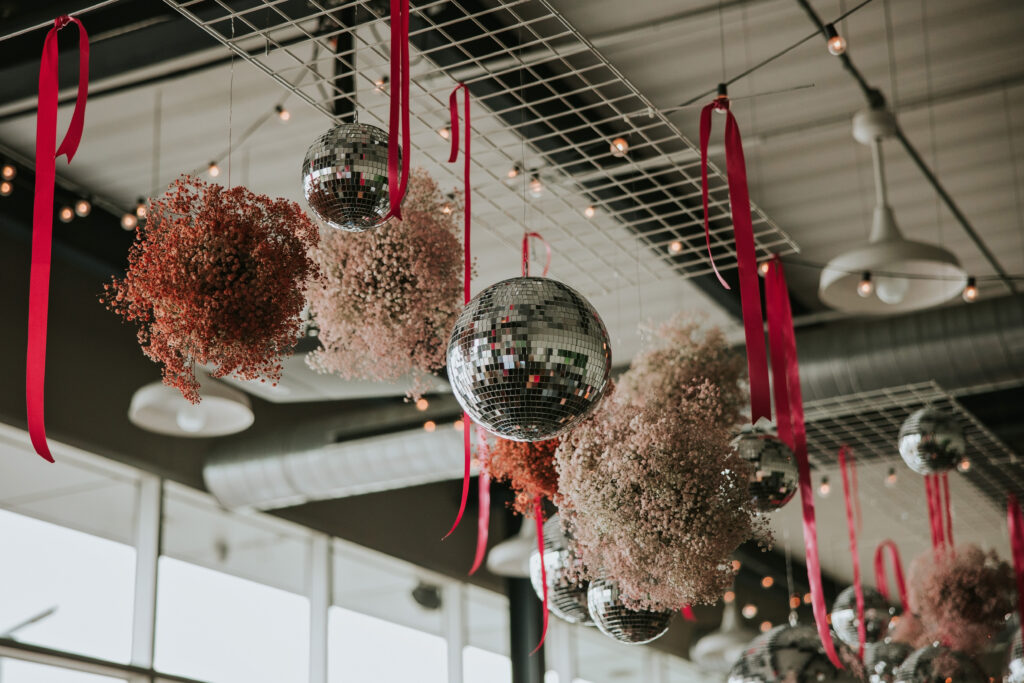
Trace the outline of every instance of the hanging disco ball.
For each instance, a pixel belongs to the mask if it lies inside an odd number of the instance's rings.
[[[864,652],[864,662],[869,678],[869,683],[893,683],[896,679],[896,673],[898,668],[913,651],[913,647],[905,643],[895,642],[888,638],[879,642],[866,644]]]
[[[372,125],[356,123],[344,123],[333,128],[318,138],[307,151],[302,168],[303,191],[310,209],[319,220],[330,227],[351,232],[362,232],[379,226],[384,222],[390,208],[388,180],[388,136],[386,132]]]
[[[1004,678],[1004,683],[1024,683],[1024,642],[1022,642],[1022,632],[1019,627],[1015,633],[1010,645],[1008,652],[1008,659],[1006,672]]]
[[[833,604],[831,615],[832,628],[843,642],[856,649],[859,645],[856,593],[855,587],[851,586],[840,592]],[[875,643],[885,638],[892,617],[895,613],[883,596],[875,589],[868,587],[863,587],[864,603],[864,616],[866,636],[866,643]]]
[[[728,683],[804,683],[833,682],[852,683],[860,679],[848,669],[836,669],[829,660],[816,630],[811,626],[782,624],[754,638],[729,673]],[[841,645],[836,643],[838,649]]]
[[[915,412],[904,422],[899,431],[899,451],[906,464],[914,471],[923,475],[935,474],[953,469],[963,459],[966,446],[965,436],[962,428],[956,419],[930,407],[926,407]]]
[[[738,455],[753,465],[754,470],[749,481],[750,497],[757,511],[768,512],[780,508],[792,499],[798,487],[798,469],[791,449],[779,438],[756,427],[746,427],[742,433],[733,440],[732,445]]]
[[[518,277],[496,283],[481,292],[467,304],[454,326],[447,349],[447,372],[453,391],[464,410],[481,426],[503,438],[519,441],[539,441],[554,438],[574,426],[595,408],[608,385],[611,366],[609,338],[603,322],[589,302],[569,286],[548,278]]]
[[[933,644],[912,652],[896,671],[895,683],[973,683],[988,680],[974,660],[964,653],[947,648],[937,644]]]
[[[576,624],[593,625],[588,608],[588,581],[575,579],[571,569],[573,556],[568,547],[567,539],[562,530],[559,517],[555,514],[544,525],[544,551],[543,560],[548,588],[548,606],[549,612],[570,623]],[[532,585],[539,599],[543,600],[543,585],[541,569],[541,555],[535,548],[530,557],[530,576]]]
[[[673,613],[669,611],[655,612],[629,609],[624,605],[616,582],[605,579],[590,581],[588,592],[588,605],[591,618],[602,633],[622,643],[630,645],[638,645],[647,643],[657,639],[667,632]]]

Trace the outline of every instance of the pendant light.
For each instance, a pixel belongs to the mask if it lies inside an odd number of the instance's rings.
[[[173,436],[195,438],[225,436],[243,431],[253,425],[254,417],[248,396],[242,392],[213,379],[197,370],[200,383],[201,402],[195,405],[184,399],[179,391],[158,381],[143,386],[134,393],[130,403],[128,417],[134,425],[151,432]]]
[[[960,296],[968,278],[952,252],[934,244],[906,240],[901,234],[888,201],[882,153],[882,140],[895,134],[896,124],[893,114],[884,108],[859,112],[853,119],[853,135],[857,141],[872,148],[876,195],[876,205],[868,244],[846,252],[830,260],[821,273],[819,295],[824,304],[838,310],[860,314],[894,314],[931,307]],[[871,289],[864,295],[863,281],[871,281]]]

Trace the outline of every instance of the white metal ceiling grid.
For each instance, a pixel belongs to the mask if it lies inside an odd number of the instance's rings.
[[[520,112],[522,125],[547,124],[559,146],[536,148],[542,138],[529,138],[530,154],[545,156],[539,173],[546,186],[556,185],[566,190],[549,192],[533,218],[542,222],[548,240],[571,244],[573,254],[589,255],[603,268],[589,274],[605,292],[609,283],[601,277],[636,258],[633,233],[617,229],[622,222],[634,224],[637,214],[642,214],[644,242],[671,268],[652,268],[643,262],[644,278],[658,278],[674,272],[685,277],[704,274],[712,270],[703,247],[701,213],[677,202],[699,203],[699,160],[692,144],[662,115],[633,117],[651,104],[546,3],[530,3],[537,16],[523,16],[519,0],[472,12],[459,3],[428,3],[417,7],[414,14],[429,25],[418,32],[436,31],[465,57],[453,67],[463,82],[499,81],[502,95],[518,96],[523,85],[499,80],[526,70],[528,87],[545,87],[544,100],[558,105],[554,115],[539,112],[537,101],[473,115],[474,175],[482,171],[487,194],[478,193],[474,217],[513,244],[519,235],[522,197],[504,176],[507,169],[524,164],[516,145],[498,138],[509,129],[503,118]],[[239,11],[223,0],[166,0],[192,21],[332,119],[333,99],[355,100],[356,93],[340,92],[323,72],[335,60],[329,38],[348,29],[341,27],[315,35],[309,26],[324,16],[337,25],[336,8],[310,1],[308,14],[290,18],[278,9],[285,0],[268,0]],[[434,131],[447,120],[447,95],[454,82],[446,75],[452,68],[427,64],[435,49],[427,48],[413,70],[412,113],[421,129]],[[355,76],[368,90],[375,88],[372,66],[387,65],[389,43],[379,35],[384,18],[359,23],[354,51],[337,56],[345,70],[354,59],[361,65]],[[726,269],[735,266],[735,252],[729,244],[728,198],[724,178],[712,168],[710,217],[717,265]],[[793,252],[797,246],[758,209],[753,206],[759,255]],[[614,122],[630,141],[631,158],[649,151],[664,163],[654,168],[632,159],[612,160],[607,135],[600,127]],[[602,221],[589,221],[564,197],[609,190],[615,191],[613,202],[591,201],[601,216],[614,225],[594,230]],[[470,54],[466,43],[500,39],[514,30],[528,56],[521,57],[501,47],[486,54]],[[417,151],[442,168],[446,150],[436,134],[426,137],[414,135]],[[449,32],[453,24],[470,21],[481,31],[470,40],[454,40]],[[445,22],[434,21],[429,10],[442,4],[459,8],[460,18]],[[584,165],[600,177],[598,184],[584,187],[574,180],[575,170]],[[596,120],[562,130],[557,120],[589,113],[600,114]],[[273,11],[282,23],[266,29],[257,28],[253,13]],[[383,106],[363,103],[360,110],[383,125],[387,113]],[[603,172],[604,163],[614,161],[630,171],[630,179]],[[322,57],[312,62],[297,51],[299,45],[318,45]],[[498,15],[507,28],[489,30],[480,20]],[[553,163],[551,154],[572,153],[573,162]],[[565,93],[555,86],[569,79],[579,85]],[[341,8],[369,8],[367,0],[347,3]],[[574,132],[587,135],[588,142],[580,144],[567,136]],[[581,106],[574,99],[585,93],[597,99]],[[671,254],[666,246],[678,239],[684,248]],[[197,14],[216,8],[216,16],[203,20]],[[541,68],[557,70],[552,78],[537,69]],[[498,187],[508,188],[504,195],[493,192]],[[308,75],[297,85],[297,73]],[[493,95],[481,97],[485,107]],[[624,272],[626,284],[636,284]]]

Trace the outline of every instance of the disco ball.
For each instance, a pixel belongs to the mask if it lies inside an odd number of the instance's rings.
[[[574,426],[595,408],[609,383],[611,353],[607,331],[595,309],[582,296],[566,285],[548,278],[520,277],[497,282],[477,295],[466,306],[454,326],[447,349],[447,373],[457,400],[474,421],[498,436],[515,441],[539,441],[554,438]]]
[[[782,624],[754,638],[729,673],[728,683],[816,683],[821,681],[852,683],[860,679],[848,669],[836,669],[829,660],[816,629],[811,626]]]
[[[953,469],[964,457],[966,443],[963,429],[954,418],[931,408],[923,408],[910,415],[899,430],[899,451],[906,464],[914,471],[923,475],[935,474]]]
[[[974,660],[964,653],[947,648],[937,644],[933,644],[912,652],[898,668],[894,679],[895,683],[974,683],[988,680]]]
[[[1004,683],[1024,683],[1024,642],[1022,642],[1022,633],[1020,627],[1015,632],[1008,651],[1008,659],[1006,672],[1004,678]]]
[[[662,636],[668,629],[673,613],[669,611],[658,612],[629,609],[624,605],[616,582],[605,579],[590,581],[588,592],[588,601],[589,613],[595,624],[602,633],[624,644],[637,645],[648,643]]]
[[[336,126],[318,138],[307,151],[302,168],[302,179],[304,195],[311,210],[318,219],[330,227],[351,232],[361,232],[377,227],[383,223],[389,210],[388,163],[388,134],[371,124],[347,123]]]
[[[749,481],[750,498],[758,511],[767,512],[780,508],[792,499],[798,487],[798,470],[792,451],[782,440],[771,434],[755,431],[745,431],[733,440],[732,445],[739,456],[753,465],[755,469]]]
[[[548,611],[569,623],[593,625],[588,608],[588,593],[589,581],[574,579],[570,568],[574,557],[568,548],[567,539],[561,528],[560,519],[555,514],[544,525],[544,550],[543,561],[548,587]],[[543,599],[543,585],[541,571],[541,554],[535,549],[531,554],[529,563],[531,583],[539,599]]]
[[[834,631],[843,642],[854,648],[859,646],[856,592],[854,587],[850,586],[840,592],[832,606],[831,623]],[[887,634],[890,621],[895,611],[878,591],[869,587],[863,587],[866,643],[873,643],[882,640]]]
[[[893,683],[896,679],[896,672],[899,667],[913,651],[913,647],[905,643],[895,642],[887,638],[879,642],[866,644],[864,652],[864,663],[869,675],[869,683]]]

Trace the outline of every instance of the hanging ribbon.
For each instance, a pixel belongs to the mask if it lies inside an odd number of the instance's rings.
[[[911,614],[903,568],[898,548],[893,540],[885,540],[879,544],[876,550],[874,560],[875,581],[879,592],[890,604],[894,601],[891,599],[885,565],[885,556],[887,549],[892,562],[898,590],[900,603],[904,614],[907,615]]]
[[[682,607],[681,612],[684,620],[693,622],[697,621],[691,605],[687,604]]]
[[[78,149],[83,132],[85,109],[88,93],[89,47],[87,34],[79,19],[63,15],[58,17],[46,36],[42,54],[39,78],[36,142],[36,167],[30,280],[26,382],[27,423],[32,443],[37,453],[50,463],[54,461],[48,447],[45,426],[44,395],[51,254],[54,188],[57,156],[65,155],[69,164]],[[76,104],[68,130],[56,151],[58,95],[58,31],[71,23],[77,24],[79,34],[79,80]]]
[[[776,256],[772,261],[766,281],[766,290],[768,305],[769,336],[772,349],[772,374],[774,382],[779,435],[793,450],[798,466],[807,568],[813,611],[818,632],[825,651],[834,666],[842,668],[830,634],[821,576],[813,495],[807,451],[806,435],[795,338],[787,286],[781,261]]]
[[[946,525],[945,537],[950,551],[954,552],[953,529],[953,524],[951,510],[951,504],[949,486],[948,473],[944,471],[941,475],[942,486],[944,494],[944,514]]]
[[[1016,578],[1018,603],[1018,617],[1024,621],[1024,519],[1016,495],[1010,494],[1007,505],[1007,519]]]
[[[390,97],[388,163],[389,209],[387,216],[402,220],[401,203],[405,194],[409,174],[411,150],[410,141],[409,82],[409,0],[390,0],[391,29],[390,44]],[[401,135],[401,149],[399,149],[399,135]]]
[[[459,150],[459,123],[457,103],[457,94],[461,88],[464,92],[464,114],[466,131],[463,156],[464,168],[464,303],[468,304],[471,298],[472,259],[471,252],[471,224],[470,131],[470,110],[469,91],[463,83],[455,87],[450,95],[449,104],[452,117],[451,124],[451,149],[448,162],[453,163],[458,160]],[[450,536],[458,526],[465,512],[470,485],[471,453],[470,427],[472,423],[468,412],[463,412],[464,431],[464,473],[460,507],[454,523],[444,538]],[[395,7],[395,0],[392,0],[392,7]],[[487,483],[489,496],[489,478]]]
[[[538,550],[540,558],[541,578],[541,582],[543,589],[543,626],[540,641],[530,655],[537,653],[544,644],[549,624],[548,597],[548,587],[544,557],[543,506],[541,496],[537,495],[534,500],[534,517],[536,526]]]
[[[720,84],[717,98],[702,109],[700,119],[701,172],[705,235],[712,267],[720,283],[728,290],[728,285],[718,270],[711,253],[708,208],[708,196],[707,149],[710,136],[712,111],[717,110],[726,114],[725,143],[728,185],[735,243],[748,364],[751,400],[751,422],[755,424],[760,417],[771,418],[771,409],[768,376],[768,364],[765,343],[763,318],[747,177],[741,137],[735,118],[731,112],[724,84]]]
[[[852,491],[851,473],[855,471],[852,453],[844,443],[839,452],[839,462],[842,480],[850,551],[852,559],[853,578],[856,600],[859,645],[858,656],[863,661],[866,638],[866,625],[864,615],[865,606],[863,588],[861,580],[860,563],[857,542],[855,503],[856,493]]]
[[[533,232],[527,232],[523,234],[522,245],[522,277],[529,277],[530,259],[530,249],[529,242],[530,238],[535,238],[541,241],[545,247],[546,255],[546,260],[541,276],[546,277],[550,268],[552,253],[550,246],[539,233]]]
[[[480,463],[478,482],[478,491],[479,505],[478,512],[477,545],[473,564],[468,575],[473,575],[482,564],[486,554],[489,532],[490,498],[489,448],[485,431],[477,425],[478,447],[478,459]],[[468,428],[464,421],[464,429]]]

